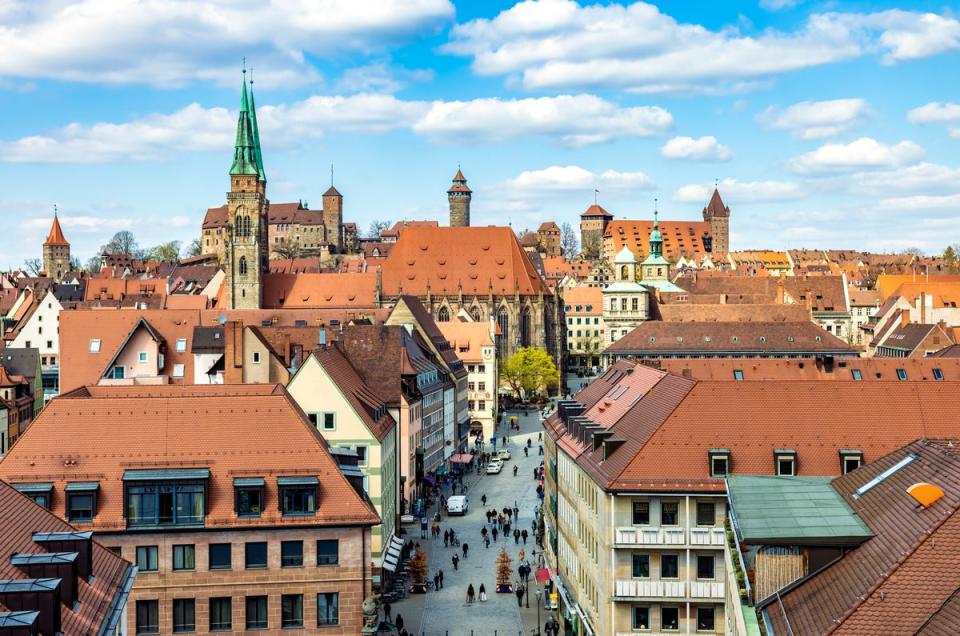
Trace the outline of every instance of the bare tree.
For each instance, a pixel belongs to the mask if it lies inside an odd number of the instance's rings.
[[[272,249],[273,254],[282,259],[293,259],[301,257],[302,253],[301,245],[285,237],[281,242],[273,246]]]
[[[202,254],[202,246],[201,241],[198,237],[187,244],[183,251],[183,256],[187,258],[199,256]]]
[[[381,220],[373,220],[370,224],[367,237],[375,239],[380,237],[381,232],[391,227],[389,221],[380,219]]]
[[[37,258],[27,258],[24,262],[24,269],[33,276],[37,276],[41,272],[43,268],[43,264],[41,259]]]
[[[582,252],[586,258],[596,258],[600,256],[601,243],[599,237],[594,236],[584,241],[582,247]]]
[[[132,233],[128,231],[119,231],[110,240],[110,241],[101,247],[101,253],[120,255],[126,255],[135,258],[142,258],[145,253],[140,249],[136,239]]]
[[[579,254],[579,242],[575,231],[569,222],[564,222],[561,226],[560,244],[563,255],[568,259],[573,259]]]

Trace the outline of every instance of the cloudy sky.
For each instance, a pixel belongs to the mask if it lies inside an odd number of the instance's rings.
[[[253,70],[270,200],[277,202],[305,200],[317,209],[334,165],[334,182],[345,198],[345,216],[365,229],[373,219],[446,219],[446,190],[459,161],[474,191],[473,223],[536,227],[543,218],[575,223],[598,189],[600,203],[619,218],[649,217],[656,198],[664,219],[697,219],[715,181],[731,208],[732,248],[847,247],[885,251],[913,247],[936,253],[960,235],[960,96],[956,93],[960,45],[960,6],[955,2],[760,0],[712,2],[636,2],[388,0],[0,0],[0,202],[0,268],[39,254],[55,203],[75,253],[85,260],[118,229],[132,230],[142,245],[196,238],[205,208],[224,202],[244,56]]]

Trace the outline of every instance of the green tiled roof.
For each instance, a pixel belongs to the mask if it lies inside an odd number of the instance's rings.
[[[740,539],[748,543],[816,545],[857,545],[874,535],[832,487],[830,477],[787,477],[732,475],[728,479],[728,492]]]

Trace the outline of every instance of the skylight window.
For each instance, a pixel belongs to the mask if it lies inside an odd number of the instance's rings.
[[[852,496],[854,499],[858,499],[871,489],[890,477],[909,464],[917,458],[916,453],[912,453],[893,466],[865,484],[855,491]]]

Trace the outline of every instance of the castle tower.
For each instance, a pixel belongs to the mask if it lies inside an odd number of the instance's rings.
[[[580,226],[581,238],[581,251],[584,257],[591,259],[599,258],[603,251],[603,238],[607,225],[615,217],[595,202],[581,216]]]
[[[470,227],[470,205],[472,196],[472,192],[467,185],[467,181],[459,167],[450,188],[447,192],[449,204],[450,227]]]
[[[331,184],[330,188],[323,194],[323,217],[327,242],[332,244],[339,253],[344,252],[343,233],[343,197],[335,187]]]
[[[703,219],[710,224],[712,237],[712,253],[726,254],[729,250],[729,223],[730,209],[723,202],[717,188],[716,187],[707,206],[703,210]]]
[[[267,214],[269,203],[265,196],[266,180],[262,162],[259,138],[251,87],[249,99],[244,69],[240,110],[238,120],[234,155],[230,173],[231,190],[227,194],[227,206],[228,210],[226,243],[226,307],[230,309],[257,309],[261,308],[263,276],[268,270]]]
[[[43,267],[47,276],[59,282],[70,269],[70,244],[65,238],[59,223],[57,211],[55,206],[55,214],[49,234],[43,245]]]

